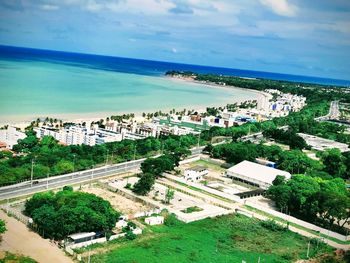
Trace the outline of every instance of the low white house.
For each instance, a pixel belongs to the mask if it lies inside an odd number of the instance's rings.
[[[184,171],[184,178],[189,181],[198,181],[203,179],[203,176],[207,175],[209,172],[207,168],[203,166],[196,166],[189,168]]]
[[[283,176],[287,179],[291,179],[291,174],[288,172],[263,165],[256,163],[248,161],[243,161],[238,164],[226,170],[226,175],[227,177],[240,180],[257,186],[263,189],[267,189],[268,187],[272,185],[273,180],[279,175]]]
[[[145,223],[151,225],[159,225],[164,223],[164,217],[162,216],[151,216],[153,217],[149,217],[145,218]]]

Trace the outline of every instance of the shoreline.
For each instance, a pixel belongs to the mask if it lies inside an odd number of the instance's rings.
[[[43,119],[47,117],[51,118],[55,118],[64,122],[80,122],[97,121],[101,119],[105,119],[113,115],[121,115],[131,113],[135,113],[135,119],[143,118],[141,113],[153,113],[159,110],[163,112],[168,112],[173,109],[180,111],[184,109],[191,110],[204,110],[208,107],[222,107],[229,103],[238,103],[247,101],[247,99],[241,99],[233,97],[235,94],[231,94],[234,95],[231,97],[224,98],[221,105],[217,103],[209,103],[197,105],[185,105],[176,107],[162,108],[156,108],[152,110],[121,111],[105,112],[60,113],[40,114],[24,114],[9,116],[0,116],[0,126],[9,125],[15,126],[23,129],[38,118]],[[252,100],[269,99],[270,94],[260,91],[232,86],[225,86],[214,83],[203,83],[199,81],[167,76],[162,76],[169,81],[174,81],[199,85],[206,88],[221,89],[235,93],[235,91],[241,91],[254,93],[256,97],[250,99]]]

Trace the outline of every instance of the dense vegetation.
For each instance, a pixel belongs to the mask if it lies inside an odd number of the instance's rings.
[[[136,194],[141,195],[147,195],[151,190],[155,182],[155,179],[161,176],[165,172],[174,170],[175,167],[179,165],[179,160],[180,162],[181,155],[177,154],[166,154],[156,158],[149,158],[144,161],[141,165],[142,174],[139,175],[140,177],[139,181],[133,186],[133,190]]]
[[[40,140],[37,139],[33,131],[27,131],[28,137],[22,140],[13,149],[20,154],[12,156],[6,154],[0,155],[0,185],[14,183],[23,180],[27,180],[30,178],[32,161],[34,161],[33,169],[34,179],[41,178],[48,176],[63,174],[75,171],[93,168],[93,166],[105,164],[108,159],[108,164],[122,162],[140,158],[152,156],[161,152],[178,152],[183,155],[188,153],[188,148],[197,144],[199,138],[193,135],[179,136],[172,136],[157,138],[150,137],[145,139],[134,141],[128,140],[124,140],[120,142],[107,143],[102,145],[97,145],[92,147],[87,145],[77,145],[65,146],[60,144],[52,137],[46,136]]]
[[[111,243],[106,245],[108,246],[107,253],[101,253],[95,254],[92,258],[92,262],[136,262],[141,263],[164,262],[172,263],[193,262],[242,262],[242,260],[249,262],[257,262],[260,256],[260,262],[278,263],[295,262],[297,259],[306,258],[307,245],[309,240],[284,228],[279,226],[272,222],[263,222],[253,219],[241,216],[228,215],[220,217],[202,220],[186,224],[180,222],[173,218],[166,225],[149,227],[150,230],[133,242],[124,242],[120,241],[116,244]],[[310,250],[310,256],[313,257],[320,254],[331,251],[331,249],[318,241],[312,239]]]
[[[114,211],[109,202],[92,194],[79,192],[75,192],[71,189],[67,187],[62,191],[55,193],[52,192],[38,193],[26,201],[24,213],[32,218],[34,223],[33,227],[37,229],[39,233],[46,237],[59,240],[65,238],[67,235],[82,232],[103,232],[107,235],[115,226],[116,221],[120,214],[118,212]]]
[[[350,221],[350,195],[344,184],[343,180],[339,178],[324,180],[320,178],[301,175],[294,175],[290,180],[286,181],[281,178],[276,178],[273,186],[271,186],[267,192],[267,196],[274,200],[278,209],[292,214],[307,221],[313,222],[326,228],[342,232],[346,235],[346,232],[343,226]]]
[[[341,87],[337,87],[321,85],[290,82],[264,79],[246,79],[237,77],[217,75],[207,74],[198,74],[191,72],[168,71],[165,75],[174,76],[191,76],[194,80],[245,88],[262,91],[266,89],[275,89],[285,93],[295,94],[305,96],[307,99],[308,106],[300,112],[295,112],[290,114],[286,117],[272,119],[271,128],[275,128],[274,125],[280,126],[289,125],[294,132],[303,132],[323,137],[350,144],[350,135],[344,133],[345,127],[334,123],[320,122],[313,119],[316,117],[323,116],[327,114],[329,110],[329,103],[333,100],[340,100],[344,102],[350,103],[350,93],[344,93]],[[226,129],[216,129],[210,132],[207,132],[207,136],[223,135],[234,136],[243,132],[241,129],[237,130],[236,131],[235,127]],[[247,134],[249,125],[252,132],[257,131],[262,131],[267,124],[260,123],[245,125],[244,133]],[[231,103],[228,106],[232,108]]]
[[[148,138],[136,141],[125,140],[121,142],[107,143],[103,145],[90,146],[84,145],[64,146],[59,144],[51,137],[44,137],[39,141],[32,130],[27,130],[28,137],[20,141],[14,149],[18,155],[0,154],[0,185],[9,184],[30,178],[32,160],[34,164],[33,169],[34,178],[42,178],[47,176],[57,175],[90,168],[107,162],[116,163],[144,157],[148,157],[160,152],[187,152],[189,147],[196,145],[198,139],[192,135],[155,138]],[[339,88],[335,88],[316,85],[302,84],[270,80],[254,80],[212,75],[198,75],[191,73],[183,73],[195,76],[196,80],[203,80],[246,88],[261,90],[268,88],[273,88],[282,91],[306,96],[308,105],[300,112],[295,112],[286,117],[278,118],[261,123],[248,123],[238,127],[222,128],[214,127],[207,131],[203,131],[201,135],[201,141],[208,141],[217,136],[228,136],[235,140],[249,133],[264,131],[270,136],[288,144],[293,148],[300,148],[305,147],[303,141],[299,142],[300,138],[295,135],[296,132],[304,132],[350,144],[350,135],[344,133],[344,127],[336,124],[314,121],[315,117],[327,114],[329,109],[329,101],[339,99],[350,102],[350,94],[343,94]],[[287,136],[278,136],[281,134],[271,133],[279,126],[288,125],[293,139],[286,140]],[[208,107],[209,114],[217,114],[217,109]],[[121,116],[112,116],[111,118],[118,120],[125,117]],[[179,74],[176,72],[169,72],[169,74]]]

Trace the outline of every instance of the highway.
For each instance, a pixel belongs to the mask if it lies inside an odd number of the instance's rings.
[[[58,188],[66,185],[77,184],[97,179],[114,175],[120,173],[126,172],[135,171],[139,168],[141,164],[145,159],[138,159],[138,160],[121,163],[112,165],[108,165],[101,167],[68,174],[51,177],[44,179],[34,180],[32,185],[30,181],[23,182],[21,183],[3,187],[0,188],[0,200],[4,200],[36,193],[37,192]],[[192,156],[200,154],[203,150],[204,146],[191,149]]]
[[[339,106],[339,101],[332,101],[330,106],[329,113],[327,115],[316,118],[315,119],[315,120],[320,121],[332,120],[336,120],[339,119],[340,115]]]

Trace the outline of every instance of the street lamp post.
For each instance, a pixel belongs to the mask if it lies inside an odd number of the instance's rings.
[[[136,172],[136,163],[135,165],[136,157],[136,143],[134,146],[134,154],[133,158],[134,160],[134,164],[133,164],[135,168],[135,174]]]
[[[47,175],[47,182],[46,187],[48,190],[49,186],[49,172]]]
[[[107,148],[106,153],[107,151],[106,160],[106,165],[105,163],[106,167],[108,163],[108,156],[109,150]]]
[[[76,154],[73,154],[73,169],[72,178],[73,180],[75,169],[75,160]]]
[[[32,159],[31,166],[31,188],[33,184],[33,173],[34,163],[34,159]]]

